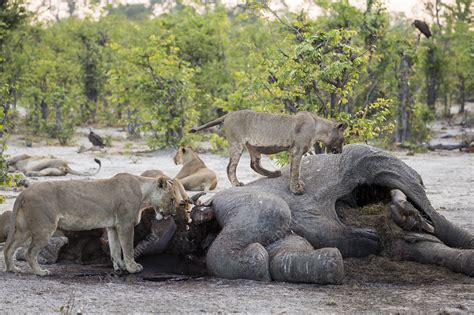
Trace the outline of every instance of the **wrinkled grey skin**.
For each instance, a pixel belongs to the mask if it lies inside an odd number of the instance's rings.
[[[336,214],[336,203],[343,201],[348,204],[355,202],[353,191],[362,185],[383,187],[388,193],[394,189],[399,189],[417,209],[427,217],[434,229],[434,235],[407,232],[407,238],[396,241],[392,249],[392,255],[398,258],[445,266],[454,271],[474,276],[474,236],[451,223],[433,209],[426,195],[419,174],[396,157],[377,149],[363,145],[347,145],[341,155],[319,155],[306,157],[303,161],[301,175],[306,184],[306,194],[297,196],[291,193],[287,185],[289,170],[285,167],[280,178],[263,178],[243,187],[234,187],[223,191],[214,196],[212,203],[217,219],[222,229],[208,251],[206,259],[208,270],[216,276],[227,278],[242,278],[260,280],[280,280],[300,282],[339,283],[343,275],[342,257],[360,257],[379,253],[380,249],[378,236],[375,231],[346,226]]]

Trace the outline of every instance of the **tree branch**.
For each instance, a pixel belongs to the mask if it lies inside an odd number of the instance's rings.
[[[273,10],[265,3],[264,6],[264,8],[270,12],[273,16],[279,20],[279,22],[296,33],[298,39],[302,41],[303,39],[303,37],[299,29],[298,29],[286,22],[281,18],[280,18],[278,14]]]

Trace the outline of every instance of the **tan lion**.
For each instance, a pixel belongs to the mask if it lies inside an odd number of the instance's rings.
[[[288,150],[290,157],[290,190],[296,194],[302,194],[304,190],[304,184],[300,179],[300,172],[302,156],[318,142],[323,142],[330,153],[341,153],[344,140],[343,132],[345,128],[345,124],[334,122],[317,116],[309,112],[300,112],[294,115],[286,115],[255,112],[250,110],[242,110],[229,113],[215,120],[198,127],[192,128],[189,132],[196,132],[216,125],[223,124],[226,137],[229,143],[229,153],[230,159],[227,169],[228,178],[233,186],[239,186],[244,185],[237,180],[236,172],[237,166],[244,148],[247,147],[251,158],[251,168],[259,174],[269,177],[277,177],[281,175],[281,171],[269,171],[261,166],[261,154],[274,154]]]
[[[63,176],[67,174],[86,176],[94,176],[101,170],[101,162],[97,159],[93,160],[100,166],[96,171],[92,173],[75,171],[69,167],[68,162],[62,159],[40,156],[31,156],[26,154],[22,154],[11,158],[7,160],[8,172],[21,172],[27,176]]]
[[[50,274],[48,270],[41,269],[37,260],[38,253],[45,247],[56,229],[71,231],[79,231],[106,228],[110,245],[113,268],[117,271],[126,269],[129,273],[138,273],[144,268],[135,262],[133,245],[134,226],[140,222],[142,210],[151,206],[155,209],[157,218],[176,214],[176,197],[174,193],[172,182],[162,178],[156,179],[123,173],[109,179],[89,181],[85,180],[75,180],[44,182],[36,184],[22,192],[15,201],[12,215],[11,226],[4,250],[6,270],[12,272],[20,271],[14,264],[13,255],[16,249],[31,240],[30,244],[26,252],[25,257],[35,274],[42,276]]]
[[[190,223],[190,213],[192,209],[194,203],[189,197],[180,181],[177,179],[173,179],[173,187],[174,193],[176,197],[176,201],[178,205],[176,212],[176,224],[180,230],[186,230],[187,224]],[[156,179],[160,178],[164,178],[168,180],[172,179],[159,170],[148,170],[144,172],[139,176],[154,178]]]
[[[209,169],[194,151],[189,147],[180,147],[175,155],[173,159],[176,165],[183,165],[183,166],[175,178],[180,180],[185,189],[189,191],[195,191],[214,190],[217,185],[217,177],[215,172]]]
[[[12,211],[4,211],[0,216],[0,243],[5,242],[7,238],[9,230],[11,215],[12,215]]]

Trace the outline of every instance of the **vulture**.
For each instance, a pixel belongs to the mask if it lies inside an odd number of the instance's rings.
[[[105,147],[104,141],[103,140],[99,135],[95,133],[91,130],[88,136],[89,141],[94,145],[92,146],[98,146],[102,148]]]
[[[416,27],[426,38],[430,38],[432,35],[432,34],[427,23],[423,21],[418,20],[414,20],[414,21],[412,25]]]

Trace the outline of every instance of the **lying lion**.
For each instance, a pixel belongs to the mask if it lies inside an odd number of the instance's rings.
[[[13,255],[16,249],[31,240],[30,244],[24,256],[35,274],[42,276],[50,274],[49,270],[41,269],[37,261],[37,257],[42,248],[46,246],[53,233],[58,229],[70,231],[79,231],[106,228],[107,230],[113,267],[116,271],[125,270],[131,273],[138,273],[144,268],[135,262],[133,248],[134,226],[140,222],[142,210],[151,206],[155,209],[157,219],[176,214],[176,199],[172,181],[162,178],[156,179],[121,173],[109,179],[89,181],[85,180],[71,180],[65,181],[43,182],[36,184],[22,192],[15,200],[11,222],[11,226],[4,250],[6,270],[12,272],[20,271],[14,264]]]
[[[7,160],[8,172],[21,172],[28,176],[63,176],[67,174],[83,176],[94,176],[101,170],[101,162],[97,159],[93,159],[100,167],[93,173],[82,172],[76,171],[70,168],[67,161],[61,159],[39,156],[31,156],[26,154],[22,154],[11,158]]]
[[[194,151],[189,147],[180,147],[173,159],[176,165],[183,165],[183,166],[175,178],[180,180],[185,189],[191,191],[197,191],[212,190],[216,188],[217,184],[217,177],[215,172],[209,169]]]
[[[314,115],[308,112],[300,112],[294,115],[283,115],[255,112],[248,109],[229,113],[215,120],[198,127],[192,128],[189,132],[196,132],[223,123],[226,137],[229,143],[229,153],[230,159],[227,169],[228,178],[233,186],[239,186],[244,185],[237,180],[236,172],[237,166],[244,148],[247,147],[251,158],[251,168],[259,174],[269,177],[277,177],[281,175],[281,171],[269,171],[261,166],[261,154],[273,154],[285,151],[289,152],[291,165],[290,174],[290,190],[296,194],[302,194],[304,190],[304,184],[300,179],[300,172],[302,156],[318,142],[323,142],[330,153],[341,153],[344,140],[343,132],[345,128],[344,124],[331,121]]]

